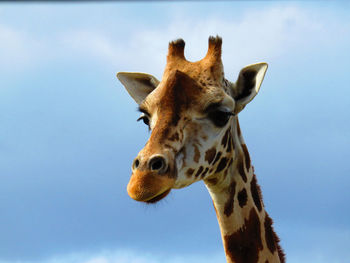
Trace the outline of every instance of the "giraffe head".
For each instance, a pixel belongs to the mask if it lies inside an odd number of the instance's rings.
[[[174,188],[181,188],[203,179],[221,175],[234,159],[235,153],[233,142],[237,132],[231,131],[236,122],[237,115],[255,96],[258,92],[267,68],[267,63],[260,63],[247,66],[241,70],[236,82],[230,82],[225,79],[221,57],[222,38],[218,37],[210,37],[208,50],[206,55],[202,60],[195,62],[187,61],[184,55],[185,42],[181,39],[169,43],[166,67],[161,82],[149,74],[120,72],[116,75],[138,105],[141,113],[140,119],[149,127],[151,133],[150,138],[134,160],[132,166],[132,175],[127,188],[129,196],[136,200],[151,203],[156,202],[163,198]]]

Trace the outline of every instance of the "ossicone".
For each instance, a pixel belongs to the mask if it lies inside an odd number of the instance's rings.
[[[169,43],[168,52],[168,58],[167,56],[168,61],[176,58],[183,59],[185,59],[184,52],[185,45],[185,41],[182,39],[178,39]]]
[[[215,61],[221,61],[222,45],[222,38],[218,36],[214,37],[215,36],[210,36],[208,40],[208,49],[205,59],[207,59]]]

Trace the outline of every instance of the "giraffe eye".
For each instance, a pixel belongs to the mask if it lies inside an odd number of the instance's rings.
[[[144,123],[144,125],[145,123],[148,127],[150,123],[149,122],[149,117],[144,114],[143,114],[136,120],[138,121],[142,120]]]
[[[215,110],[208,113],[208,118],[218,127],[224,127],[227,123],[229,121],[230,117],[234,115],[234,113],[230,112],[228,112],[220,110]]]

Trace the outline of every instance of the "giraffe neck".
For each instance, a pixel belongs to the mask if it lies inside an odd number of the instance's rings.
[[[279,240],[272,228],[272,221],[266,212],[263,204],[260,189],[257,183],[253,168],[250,163],[250,159],[248,151],[239,130],[238,118],[236,119],[231,127],[232,147],[235,149],[232,154],[233,163],[222,174],[206,179],[205,183],[212,198],[221,232],[221,234],[228,263],[249,263],[258,262],[267,263],[284,262],[284,255],[278,244]]]

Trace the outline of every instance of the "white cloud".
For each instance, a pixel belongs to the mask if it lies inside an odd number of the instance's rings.
[[[301,56],[309,51],[313,51],[319,48],[334,48],[333,44],[340,36],[344,36],[347,29],[350,25],[349,21],[345,23],[330,13],[318,13],[314,14],[313,10],[305,9],[291,5],[282,7],[271,7],[260,10],[251,10],[242,15],[240,19],[233,19],[229,17],[194,17],[184,14],[175,16],[170,23],[156,29],[150,28],[145,25],[138,27],[127,36],[123,36],[122,39],[110,37],[97,32],[86,31],[72,32],[61,37],[67,47],[86,54],[91,54],[96,58],[115,66],[124,66],[123,70],[142,70],[160,75],[164,67],[168,42],[179,37],[184,38],[187,44],[185,53],[190,61],[200,60],[206,53],[208,36],[217,34],[223,37],[224,42],[223,49],[223,59],[227,72],[235,72],[243,65],[263,60],[271,60],[285,55],[296,56]]]
[[[59,36],[58,38],[65,48],[65,49],[87,55],[100,60],[105,61],[113,62],[118,60],[123,53],[121,47],[110,38],[100,33],[87,30],[79,30],[67,32]]]
[[[271,60],[286,54],[294,56],[323,47],[334,48],[334,42],[339,40],[339,36],[343,36],[340,41],[350,41],[345,32],[350,27],[350,23],[326,10],[320,11],[298,7],[291,4],[275,7],[268,7],[261,10],[248,10],[238,18],[232,17],[195,17],[180,12],[168,23],[153,29],[146,24],[135,26],[133,31],[129,31],[129,35],[117,36],[108,35],[108,30],[103,32],[86,28],[71,29],[64,32],[49,35],[45,38],[36,37],[7,26],[0,26],[0,68],[6,68],[11,67],[15,68],[28,66],[54,58],[58,60],[62,57],[75,58],[83,57],[117,69],[122,66],[124,70],[142,70],[160,75],[164,67],[168,42],[181,36],[187,42],[186,51],[189,60],[199,60],[206,54],[208,36],[217,34],[223,37],[223,59],[227,72],[235,72],[244,65],[262,60]]]
[[[201,59],[206,54],[208,36],[217,34],[223,37],[223,58],[225,66],[229,65],[229,70],[239,68],[244,65],[262,60],[274,59],[287,54],[294,56],[304,52],[316,50],[319,46],[330,46],[332,41],[336,41],[347,32],[349,21],[345,23],[330,14],[313,14],[312,10],[308,10],[293,6],[286,6],[282,7],[271,7],[261,10],[250,10],[242,15],[240,19],[235,19],[228,17],[214,17],[208,18],[204,16],[200,18],[180,15],[174,19],[172,23],[161,30],[145,30],[135,34],[133,41],[143,47],[142,51],[147,57],[140,59],[141,55],[137,54],[136,60],[154,61],[158,64],[164,60],[167,42],[177,37],[183,37],[187,43],[186,52],[188,59],[193,61]],[[129,52],[134,59],[133,52]],[[158,57],[161,52],[161,58]]]
[[[0,69],[2,70],[11,69],[15,71],[23,70],[24,68],[28,68],[35,61],[37,56],[39,56],[38,51],[43,50],[42,43],[38,40],[32,37],[26,33],[4,25],[0,25]]]

